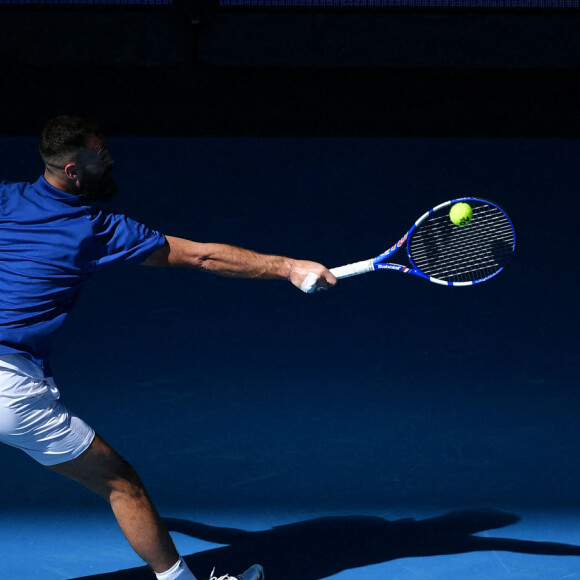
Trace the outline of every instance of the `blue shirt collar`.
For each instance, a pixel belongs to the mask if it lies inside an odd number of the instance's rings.
[[[61,190],[51,185],[43,175],[32,185],[37,191],[37,192],[46,197],[66,203],[70,205],[78,206],[87,205],[86,201],[76,195]]]

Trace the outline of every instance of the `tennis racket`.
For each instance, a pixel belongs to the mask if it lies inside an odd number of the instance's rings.
[[[515,230],[511,220],[501,208],[491,201],[469,197],[461,197],[438,205],[421,216],[398,242],[377,257],[331,269],[332,273],[339,279],[358,275],[377,270],[389,270],[417,276],[438,284],[450,286],[468,286],[489,280],[501,272],[508,264],[515,250],[516,240]],[[462,226],[454,225],[449,216],[450,207],[459,202],[469,203],[473,211],[472,220],[467,224]],[[388,260],[405,245],[410,265],[401,265]]]

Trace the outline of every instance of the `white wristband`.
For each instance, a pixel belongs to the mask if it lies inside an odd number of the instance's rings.
[[[307,293],[311,293],[315,291],[316,287],[316,283],[318,279],[317,275],[311,272],[306,276],[301,284],[300,288],[303,292]]]

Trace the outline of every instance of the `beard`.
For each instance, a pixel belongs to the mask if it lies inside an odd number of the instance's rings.
[[[78,195],[84,199],[91,202],[106,202],[112,200],[115,196],[117,192],[117,186],[110,173],[106,173],[101,176],[95,178],[85,176]]]

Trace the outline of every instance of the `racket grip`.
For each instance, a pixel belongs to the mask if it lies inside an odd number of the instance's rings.
[[[358,275],[366,273],[374,270],[374,259],[369,259],[362,261],[330,269],[330,271],[335,277],[339,279]]]

